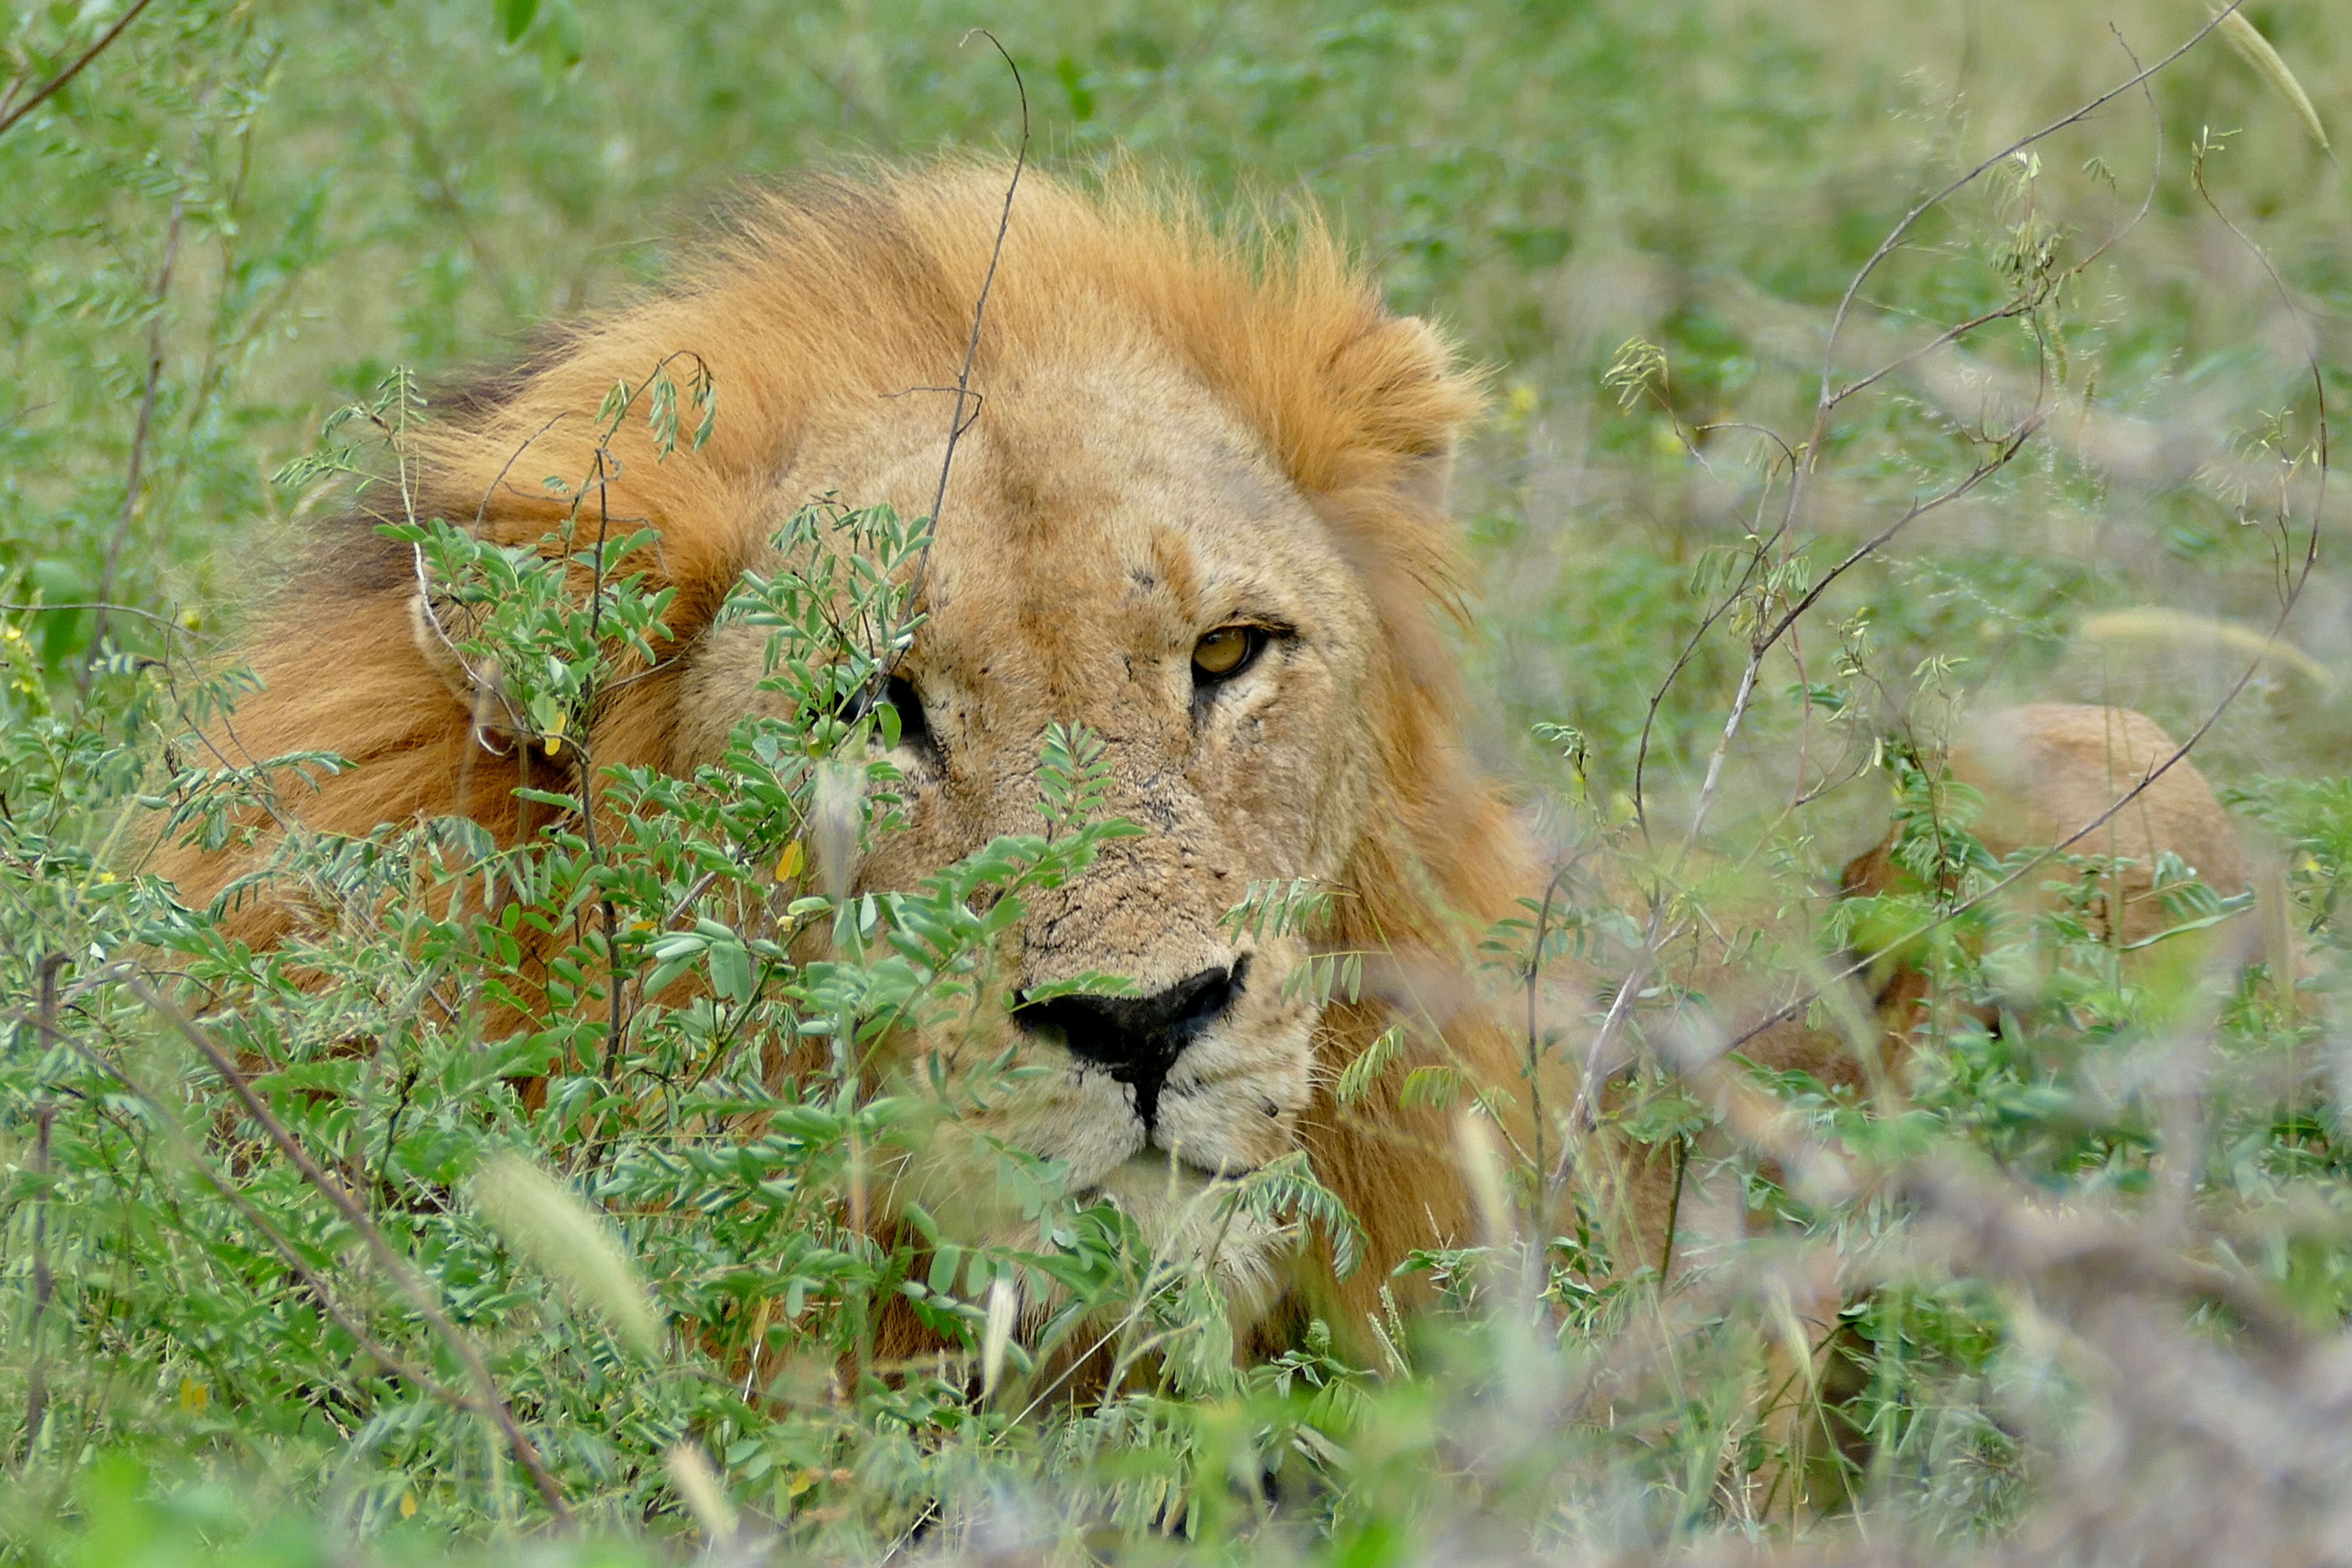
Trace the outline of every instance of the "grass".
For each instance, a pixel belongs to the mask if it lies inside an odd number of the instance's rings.
[[[2351,1452],[2336,1389],[2352,1267],[2335,1002],[2352,825],[2340,499],[2313,483],[2323,410],[2352,406],[2352,226],[2341,173],[2278,84],[2218,38],[1927,209],[1860,287],[1830,356],[1842,386],[1980,314],[1997,318],[1846,397],[1814,434],[1829,329],[1854,277],[1919,198],[2158,59],[2209,21],[2203,6],[1528,5],[708,5],[156,2],[64,89],[0,135],[0,592],[8,687],[0,696],[0,1226],[5,1551],[26,1563],[753,1559],[1228,1557],[1339,1563],[1775,1554],[1792,1560],[2330,1560]],[[534,321],[624,299],[734,181],[855,154],[1012,144],[1022,130],[1014,86],[980,25],[1021,63],[1038,155],[1073,172],[1129,156],[1235,202],[1300,190],[1328,207],[1403,307],[1444,321],[1494,373],[1494,411],[1458,468],[1456,504],[1475,540],[1474,742],[1554,839],[1611,866],[1554,941],[1624,942],[1652,907],[1779,931],[1825,919],[1838,867],[1878,837],[1962,710],[2033,696],[2134,705],[2186,736],[2284,889],[2308,973],[2253,973],[2213,994],[2121,965],[2060,902],[2032,932],[1983,917],[1936,960],[1944,997],[2012,1008],[1998,1031],[1948,1008],[1896,1100],[1870,1105],[1797,1076],[1770,1083],[1786,1115],[1721,1132],[1661,1004],[1637,1020],[1657,1062],[1623,1120],[1738,1211],[1783,1222],[1664,1287],[1584,1226],[1423,1259],[1454,1303],[1357,1364],[1312,1334],[1274,1364],[1236,1370],[1206,1285],[1010,1157],[1039,1237],[1028,1248],[876,1247],[843,1221],[861,1149],[925,1136],[922,1106],[861,1095],[845,1072],[779,1092],[740,1042],[815,1019],[853,1041],[953,967],[958,897],[898,911],[932,947],[797,973],[785,932],[725,919],[629,952],[643,976],[696,969],[710,994],[635,1021],[641,1068],[608,1073],[566,1015],[520,1031],[413,1003],[456,972],[489,989],[514,978],[508,947],[412,886],[484,853],[461,835],[304,846],[303,869],[368,913],[305,940],[301,985],[140,877],[134,855],[191,715],[234,691],[194,674],[332,479],[309,457],[339,405],[398,412],[409,383],[502,354]],[[698,786],[644,778],[619,845],[556,838],[502,868],[552,899],[676,906],[722,843],[778,863],[818,770],[748,753]],[[1077,1407],[988,1325],[994,1281],[1019,1276],[1116,1311],[1137,1385]],[[1849,1281],[1847,1387],[1769,1384],[1794,1282],[1832,1267]],[[2337,139],[2352,122],[2352,48],[2323,5],[2248,10]],[[974,865],[961,896],[1053,876],[1096,842],[1083,735],[1045,761],[1070,806],[1066,842]],[[20,101],[121,13],[25,5],[8,18]],[[912,1300],[970,1358],[858,1376],[876,1300]],[[593,644],[555,581],[508,595],[484,637],[512,649]],[[161,952],[232,1004],[182,1030],[106,965]],[[1793,1457],[1761,1407],[1832,1401],[1868,1443]],[[906,551],[910,522],[869,515],[807,522],[841,549]],[[1345,1230],[1299,1171],[1252,1192],[1265,1214]],[[288,1149],[374,1174],[357,1218],[331,1205]],[[1801,1469],[1853,1506],[1794,1522],[1772,1493]],[[1895,915],[1933,917],[2007,869],[1982,858]],[[204,1046],[268,1067],[242,1116]],[[445,581],[488,583],[497,565],[454,536],[435,543]],[[1703,816],[1704,878],[1645,856]],[[1820,454],[1792,531],[1779,444]],[[1964,488],[1832,578],[1916,501]],[[1498,982],[1531,951],[1520,929],[1496,934]],[[748,1144],[710,1128],[751,1112],[772,1131]],[[2284,611],[2292,656],[2252,652]],[[205,780],[216,814],[253,781]],[[760,608],[812,642],[803,605]],[[553,1070],[544,1105],[509,1080]]]

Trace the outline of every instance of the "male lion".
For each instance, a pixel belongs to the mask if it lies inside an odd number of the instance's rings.
[[[1342,1114],[1336,1072],[1406,1012],[1421,1026],[1399,1068],[1443,1059],[1478,1083],[1509,1087],[1520,1069],[1511,1037],[1472,1008],[1447,1018],[1402,995],[1314,1008],[1293,980],[1309,952],[1299,935],[1236,936],[1219,923],[1255,881],[1307,878],[1339,889],[1326,942],[1399,954],[1398,973],[1459,974],[1465,943],[1539,880],[1509,812],[1464,761],[1454,673],[1432,619],[1455,582],[1455,535],[1442,501],[1450,449],[1479,398],[1435,330],[1393,314],[1321,229],[1235,242],[1134,189],[1094,198],[1032,173],[1021,181],[992,279],[1006,172],[953,164],[803,183],[756,201],[661,293],[568,331],[492,387],[439,410],[423,442],[417,513],[468,523],[493,542],[535,546],[565,512],[536,477],[587,470],[599,398],[666,355],[698,355],[725,400],[709,444],[661,458],[635,421],[614,440],[605,509],[659,531],[644,565],[675,595],[663,660],[613,691],[593,719],[593,758],[682,773],[717,758],[738,721],[761,709],[765,632],[714,614],[742,574],[777,569],[771,537],[796,510],[823,496],[930,514],[946,456],[952,394],[986,288],[971,384],[977,406],[953,451],[918,607],[927,617],[896,675],[909,827],[877,845],[859,885],[904,888],[1001,835],[1037,829],[1036,760],[1049,724],[1084,723],[1108,742],[1112,810],[1149,834],[1111,843],[1076,882],[1032,898],[1005,957],[1011,994],[985,999],[984,1036],[1043,1071],[993,1099],[982,1129],[1067,1164],[1073,1189],[1116,1196],[1152,1228],[1203,1185],[1299,1149],[1363,1224],[1364,1264],[1348,1279],[1240,1226],[1214,1262],[1260,1344],[1310,1309],[1358,1325],[1407,1250],[1472,1240],[1475,1205],[1456,1166],[1452,1113],[1376,1090]],[[562,778],[563,757],[509,731],[440,637],[410,551],[359,521],[318,541],[295,588],[245,643],[262,685],[216,742],[251,757],[327,749],[357,765],[285,804],[309,827],[352,834],[424,815],[466,813],[510,843],[526,831],[516,786]],[[185,891],[205,898],[257,865],[261,848],[164,858]],[[1022,993],[1096,971],[1132,978],[1134,995],[1010,1007]],[[281,937],[298,912],[285,899],[241,906],[226,918],[256,942]],[[908,1062],[941,1044],[902,1041]]]
[[[1032,898],[1008,943],[1005,992],[979,1000],[982,1037],[1037,1070],[992,1098],[979,1128],[1066,1164],[1074,1189],[1112,1196],[1164,1236],[1202,1211],[1190,1196],[1297,1149],[1362,1223],[1364,1265],[1341,1279],[1320,1253],[1240,1226],[1204,1236],[1248,1345],[1270,1350],[1309,1311],[1360,1325],[1407,1252],[1475,1240],[1480,1222],[1449,1110],[1400,1100],[1405,1068],[1442,1061],[1472,1081],[1515,1139],[1527,1135],[1521,1036],[1469,998],[1467,943],[1544,880],[1509,809],[1465,761],[1456,676],[1434,623],[1457,581],[1455,532],[1442,501],[1450,450],[1479,399],[1437,331],[1393,314],[1322,229],[1236,242],[1132,188],[1093,198],[1032,173],[1022,181],[997,254],[1006,171],[950,164],[807,183],[758,200],[663,292],[559,336],[510,374],[441,410],[421,441],[415,510],[467,523],[491,542],[537,547],[568,506],[530,481],[590,468],[600,398],[665,356],[697,355],[724,395],[709,444],[663,458],[637,422],[613,437],[604,509],[659,536],[639,563],[671,601],[666,657],[607,694],[586,737],[537,748],[449,647],[412,552],[357,519],[327,533],[243,650],[263,684],[213,742],[239,758],[329,750],[357,764],[283,805],[310,828],[352,834],[425,816],[466,814],[509,844],[528,833],[519,785],[578,787],[569,758],[689,773],[763,707],[764,631],[717,613],[746,572],[773,573],[778,525],[818,497],[938,516],[918,607],[926,617],[893,682],[909,826],[877,844],[859,885],[899,889],[1040,816],[1034,768],[1049,725],[1083,722],[1107,742],[1111,810],[1148,831],[1110,844],[1076,881]],[[1296,984],[1307,942],[1220,925],[1253,883],[1291,878],[1338,889],[1325,944],[1391,956],[1363,1000],[1317,1007]],[[161,857],[186,893],[206,899],[265,862],[261,845]],[[1398,1022],[1407,1041],[1396,1069],[1343,1111],[1338,1072]],[[291,895],[238,902],[224,917],[236,936],[267,944],[299,916]],[[1650,1238],[1670,1233],[1675,1184],[1653,1161],[1626,1194]],[[1094,972],[1130,976],[1136,994],[1017,1006],[1024,993]],[[976,407],[946,463],[952,389],[973,343]],[[1765,1059],[1829,1059],[1782,1029]],[[897,1044],[908,1067],[948,1046],[919,1036]]]

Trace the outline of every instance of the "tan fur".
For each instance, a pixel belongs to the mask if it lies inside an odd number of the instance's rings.
[[[1980,715],[1966,728],[1948,756],[1949,777],[1980,793],[1984,806],[1970,830],[1996,857],[2059,844],[2105,816],[2099,825],[2067,846],[2063,853],[2104,863],[2084,915],[2094,935],[2128,945],[2157,936],[2173,923],[2153,889],[2157,858],[2175,854],[2224,897],[2244,893],[2252,884],[2248,858],[2236,828],[2193,763],[2184,756],[2131,795],[2155,768],[2174,757],[2179,746],[2155,721],[2134,710],[2089,705],[2037,702]],[[1914,966],[1889,961],[1875,977],[1878,1009],[1892,1037],[1906,1037],[1926,1001],[1926,980]],[[1906,886],[1906,876],[1891,859],[1897,840],[1891,835],[1847,866],[1842,883],[1848,893],[1877,894]],[[2070,877],[2062,865],[2030,872],[2006,898],[2016,909],[2053,899],[2042,884]],[[2128,956],[2137,968],[2158,957],[2174,963],[2202,952],[2210,938],[2179,945],[2169,941]]]
[[[877,846],[862,885],[901,887],[1000,834],[1036,827],[1035,757],[1049,721],[1085,721],[1109,742],[1113,810],[1145,826],[1071,887],[1033,898],[999,989],[949,1037],[908,1042],[909,1058],[1011,1046],[1047,1070],[973,1125],[1069,1163],[1076,1186],[1111,1194],[1163,1231],[1194,1226],[1206,1184],[1300,1146],[1367,1228],[1367,1263],[1345,1282],[1285,1258],[1279,1237],[1229,1236],[1220,1265],[1243,1300],[1243,1328],[1311,1308],[1360,1326],[1406,1250],[1475,1239],[1448,1111],[1397,1105],[1392,1088],[1414,1061],[1452,1061],[1478,1081],[1509,1088],[1518,1067],[1511,1038],[1475,1008],[1439,1005],[1410,984],[1316,1016],[1284,987],[1307,953],[1299,939],[1234,942],[1216,923],[1255,879],[1312,877],[1340,889],[1330,944],[1397,953],[1396,973],[1463,973],[1465,944],[1537,878],[1506,807],[1462,761],[1454,674],[1431,617],[1454,594],[1456,534],[1441,504],[1444,465],[1478,396],[1432,328],[1393,316],[1319,226],[1223,238],[1182,205],[1129,184],[1093,198],[1030,172],[1014,204],[973,372],[980,413],[957,450],[924,591],[925,626],[902,669],[922,691],[945,767],[910,765],[911,829]],[[589,736],[596,761],[682,771],[713,759],[731,726],[758,707],[763,633],[712,617],[742,572],[772,569],[772,531],[815,498],[930,511],[956,377],[994,241],[1008,170],[952,164],[810,183],[748,204],[733,229],[656,297],[572,331],[488,393],[438,411],[423,442],[422,506],[506,543],[536,543],[563,512],[538,481],[587,471],[598,399],[669,354],[698,354],[717,384],[720,414],[709,446],[657,460],[640,419],[622,427],[609,510],[660,531],[652,579],[677,589],[671,658],[612,694]],[[326,540],[244,649],[266,687],[214,742],[243,757],[328,748],[358,765],[282,807],[310,827],[352,834],[426,814],[469,813],[509,841],[529,829],[511,796],[534,758],[482,722],[496,678],[460,668],[433,635],[407,553],[357,528]],[[1125,1086],[1008,1026],[1002,992],[1097,970],[1129,975],[1147,992],[1245,956],[1252,967],[1234,1009],[1179,1058],[1150,1145]],[[1201,633],[1240,619],[1296,628],[1213,702],[1195,710],[1188,659]],[[1387,1087],[1344,1113],[1330,1091],[1339,1068],[1400,1019],[1414,1042]],[[252,867],[265,847],[207,858],[178,851],[163,866],[199,899]],[[230,913],[239,935],[276,941],[300,910],[292,892]],[[965,1179],[950,1142],[904,1182],[933,1201]]]
[[[1967,726],[1946,758],[1950,777],[1981,793],[1984,806],[1969,830],[1997,857],[2066,840],[2115,807],[2160,763],[2171,765],[2064,852],[2105,862],[2085,912],[2093,934],[2135,943],[2158,935],[2173,924],[2152,889],[2157,858],[2177,855],[2219,893],[2234,896],[2249,887],[2248,859],[2239,835],[2205,780],[2159,725],[2134,710],[2037,702],[1980,714]],[[1809,1390],[1832,1402],[1858,1389],[1858,1344],[1842,1344],[1835,1331],[1845,1295],[1842,1281],[1825,1270],[1789,1286],[1786,1310],[1793,1330],[1813,1346],[1809,1359],[1779,1336],[1769,1339],[1761,1384],[1779,1401],[1767,1415],[1768,1440],[1785,1463],[1771,1487],[1783,1512],[1843,1496],[1847,1476],[1829,1457],[1839,1447],[1858,1462],[1858,1436],[1816,1418]],[[1884,1040],[1874,1048],[1823,1032],[1784,1026],[1758,1042],[1755,1057],[1771,1066],[1805,1068],[1828,1083],[1899,1083],[1902,1059],[1931,1001],[1927,978],[1897,957],[1882,963],[1875,975],[1874,1012]],[[1873,896],[1911,884],[1892,858],[1898,837],[1894,831],[1844,868],[1843,892]],[[2151,960],[2185,963],[2190,975],[2208,966],[2213,936],[2189,932],[2125,956],[2137,967]],[[2056,897],[2040,884],[2069,876],[2063,867],[2031,873],[2007,899],[2020,911]]]
[[[1034,899],[1004,958],[1007,982],[949,1037],[906,1041],[907,1060],[1011,1045],[1045,1071],[971,1128],[1067,1161],[1076,1185],[1111,1194],[1184,1246],[1211,1182],[1300,1147],[1367,1228],[1366,1264],[1345,1281],[1266,1237],[1218,1235],[1245,1331],[1311,1309],[1360,1326],[1406,1251],[1478,1238],[1449,1111],[1398,1104],[1394,1088],[1415,1062],[1448,1062],[1503,1093],[1507,1133],[1525,1147],[1517,1037],[1476,1000],[1465,947],[1540,878],[1505,805],[1463,762],[1455,676],[1432,617],[1454,595],[1456,534],[1441,504],[1444,465],[1477,396],[1427,325],[1393,316],[1319,227],[1226,239],[1181,206],[1130,184],[1092,198],[1031,173],[1015,204],[973,371],[981,411],[958,449],[925,588],[928,622],[904,669],[922,691],[945,766],[911,769],[911,829],[877,846],[862,885],[901,887],[1000,834],[1034,827],[1037,745],[1049,721],[1085,721],[1109,742],[1113,810],[1145,825],[1073,886]],[[795,509],[823,495],[928,513],[940,468],[950,398],[994,241],[1007,170],[951,164],[821,182],[758,200],[662,294],[569,332],[504,381],[437,414],[422,449],[421,507],[509,543],[535,543],[563,512],[538,479],[587,471],[593,412],[607,388],[682,352],[709,366],[721,405],[710,444],[658,460],[640,420],[622,427],[610,511],[660,531],[651,576],[677,589],[670,658],[612,694],[588,737],[597,761],[690,770],[756,707],[762,637],[713,617],[741,573],[775,566],[768,539]],[[311,828],[353,834],[432,814],[467,813],[509,842],[530,829],[512,794],[547,759],[497,741],[495,672],[463,669],[433,635],[409,555],[357,521],[323,540],[244,648],[266,685],[212,741],[234,758],[331,749],[358,765],[281,806]],[[1149,1146],[1124,1087],[1008,1027],[1002,991],[1102,969],[1151,988],[1245,955],[1253,963],[1242,1001],[1178,1063],[1160,1137]],[[1255,879],[1318,878],[1341,889],[1328,943],[1391,954],[1364,1001],[1312,1013],[1283,993],[1306,952],[1297,940],[1235,942],[1216,921]],[[1256,617],[1297,631],[1197,714],[1187,672],[1192,641],[1213,626]],[[1383,1087],[1344,1112],[1331,1092],[1338,1070],[1396,1022],[1412,1043]],[[172,850],[162,866],[197,899],[256,868],[268,845],[210,857]],[[302,904],[288,889],[230,911],[231,930],[260,944],[282,938]],[[969,1174],[950,1138],[902,1186],[938,1206]],[[1666,1173],[1644,1166],[1620,1178],[1654,1235]],[[2126,722],[2116,774],[2132,775],[2147,740]]]

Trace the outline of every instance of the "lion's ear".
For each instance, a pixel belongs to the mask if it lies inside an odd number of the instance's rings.
[[[497,661],[493,658],[469,661],[457,647],[456,638],[470,630],[473,613],[453,599],[421,587],[407,601],[412,640],[427,667],[471,715],[474,731],[493,751],[508,751],[520,735],[520,726],[512,715]]]
[[[1405,454],[1393,487],[1401,499],[1415,510],[1444,514],[1454,449],[1460,430],[1476,416],[1481,404],[1477,375],[1461,371],[1454,346],[1442,329],[1417,316],[1392,317],[1381,335],[1378,402],[1387,428],[1376,432],[1381,443]]]

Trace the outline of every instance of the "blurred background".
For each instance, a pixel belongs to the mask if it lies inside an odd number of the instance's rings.
[[[1788,469],[1771,459],[1810,436],[1830,317],[1857,268],[1921,195],[2166,55],[2209,20],[2198,0],[1621,4],[870,3],[603,5],[556,0],[157,4],[66,89],[0,138],[0,571],[53,603],[110,596],[219,632],[318,491],[272,483],[332,410],[404,364],[428,376],[506,353],[530,322],[620,301],[660,274],[669,247],[741,181],[860,155],[1017,144],[1023,110],[1005,63],[971,28],[992,27],[1024,73],[1034,156],[1066,172],[1129,157],[1224,203],[1305,196],[1327,208],[1403,308],[1441,321],[1491,374],[1492,416],[1461,461],[1455,495],[1475,544],[1466,646],[1482,700],[1480,745],[1539,791],[1566,781],[1559,746],[1529,738],[1538,721],[1574,726],[1596,803],[1625,795],[1652,698],[1687,644],[1690,662],[1659,704],[1645,789],[1685,794],[1718,731],[1747,645],[1731,615],[1692,640],[1733,582],[1749,530],[1780,524]],[[1727,828],[1814,792],[1823,864],[1876,831],[1885,792],[1833,787],[1866,729],[1937,723],[1953,700],[2050,696],[2137,704],[2183,733],[2242,675],[2307,538],[2280,534],[2279,457],[2315,442],[2315,354],[2332,405],[2346,405],[2352,249],[2343,172],[2314,132],[2352,125],[2352,41],[2316,0],[2251,5],[2316,118],[2220,37],[1932,211],[1862,289],[1836,356],[1840,378],[1877,368],[2014,294],[2023,268],[2053,278],[2045,303],[1908,363],[1837,410],[1823,473],[1778,552],[1815,574],[1971,465],[2024,409],[2044,416],[2014,462],[1906,529],[1836,585],[1769,662],[1725,792]],[[2352,637],[2342,576],[2323,561],[2285,634],[2201,752],[2216,778],[2345,767]],[[9,18],[16,74],[41,81],[120,12],[21,4]],[[41,618],[49,669],[68,670],[99,627],[89,612]],[[1632,339],[1664,353],[1629,398],[1603,375]],[[1859,614],[1866,678],[1827,690]],[[2289,531],[2308,529],[2314,490],[2293,492]]]

